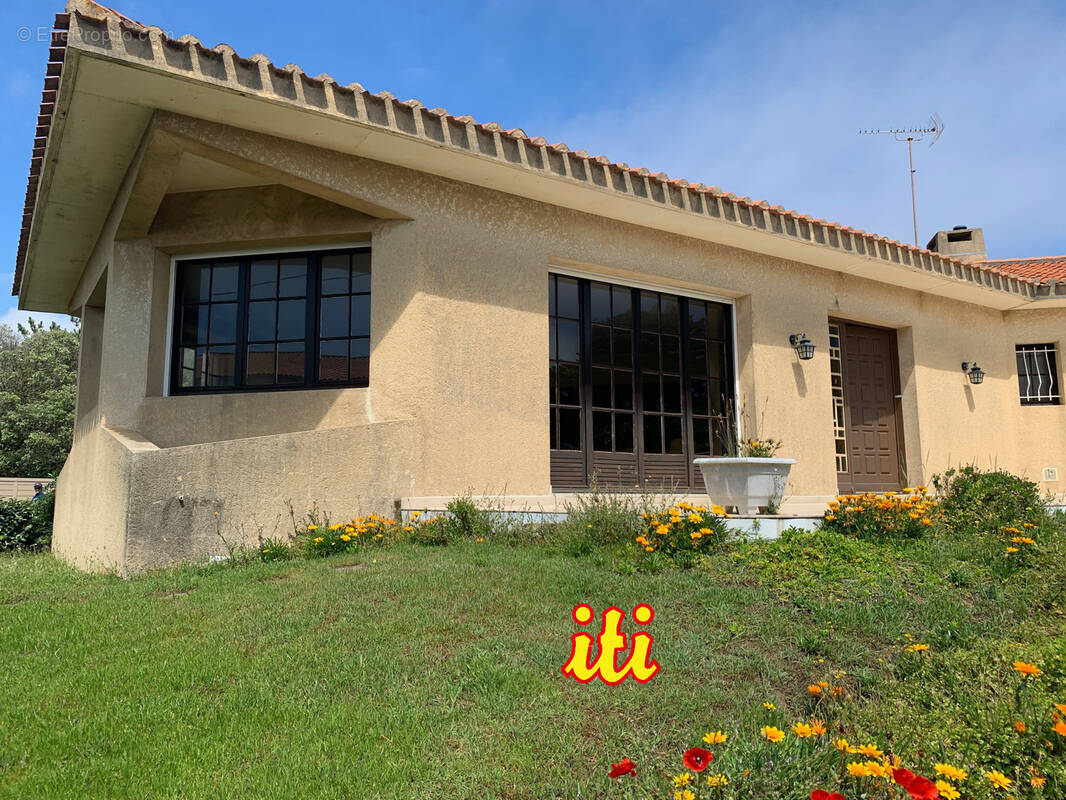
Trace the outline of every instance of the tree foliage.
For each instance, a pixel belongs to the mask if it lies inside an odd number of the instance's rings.
[[[57,473],[62,466],[71,446],[77,390],[77,369],[80,332],[66,330],[53,323],[48,326],[30,319],[27,326],[19,324],[16,332],[6,325],[0,325],[0,475],[13,476],[42,477]]]

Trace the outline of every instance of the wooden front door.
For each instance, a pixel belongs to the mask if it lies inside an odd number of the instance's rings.
[[[838,484],[842,492],[850,493],[898,490],[902,488],[903,459],[898,357],[895,331],[845,322],[832,322],[839,332],[841,376],[843,385],[844,427],[846,460],[838,459]]]

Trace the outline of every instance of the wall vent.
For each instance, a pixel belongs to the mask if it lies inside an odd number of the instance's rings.
[[[1058,469],[1055,467],[1045,467],[1043,470],[1043,481],[1050,482],[1058,481]]]

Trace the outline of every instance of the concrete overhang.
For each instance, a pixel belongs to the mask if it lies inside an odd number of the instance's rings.
[[[296,68],[278,69],[261,57],[241,60],[224,45],[209,51],[194,40],[173,42],[151,28],[134,37],[115,35],[120,23],[112,16],[100,21],[74,13],[61,86],[45,156],[22,276],[19,307],[33,310],[65,312],[114,199],[154,113],[158,109],[393,164],[567,208],[1004,311],[1031,308],[1066,307],[1066,287],[1034,285],[864,233],[679,182],[553,148],[540,141],[454,117],[320,78],[311,80]]]

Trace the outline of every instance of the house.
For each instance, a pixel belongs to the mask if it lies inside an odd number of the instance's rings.
[[[59,481],[54,551],[77,566],[126,573],[221,551],[220,538],[248,542],[286,530],[291,507],[299,515],[316,503],[338,515],[435,507],[464,492],[495,494],[506,507],[551,510],[590,485],[699,493],[694,457],[724,454],[735,433],[784,440],[782,455],[795,457],[785,512],[817,515],[837,492],[898,489],[959,463],[994,465],[1027,476],[1051,493],[1066,492],[1066,412],[1062,403],[1062,349],[1066,323],[1066,258],[987,261],[980,228],[945,230],[922,249],[539,139],[378,93],[185,37],[175,39],[85,0],[75,0],[56,19],[31,169],[14,289],[22,309],[74,314],[83,330],[75,442]],[[813,358],[798,358],[796,336],[814,344]]]

